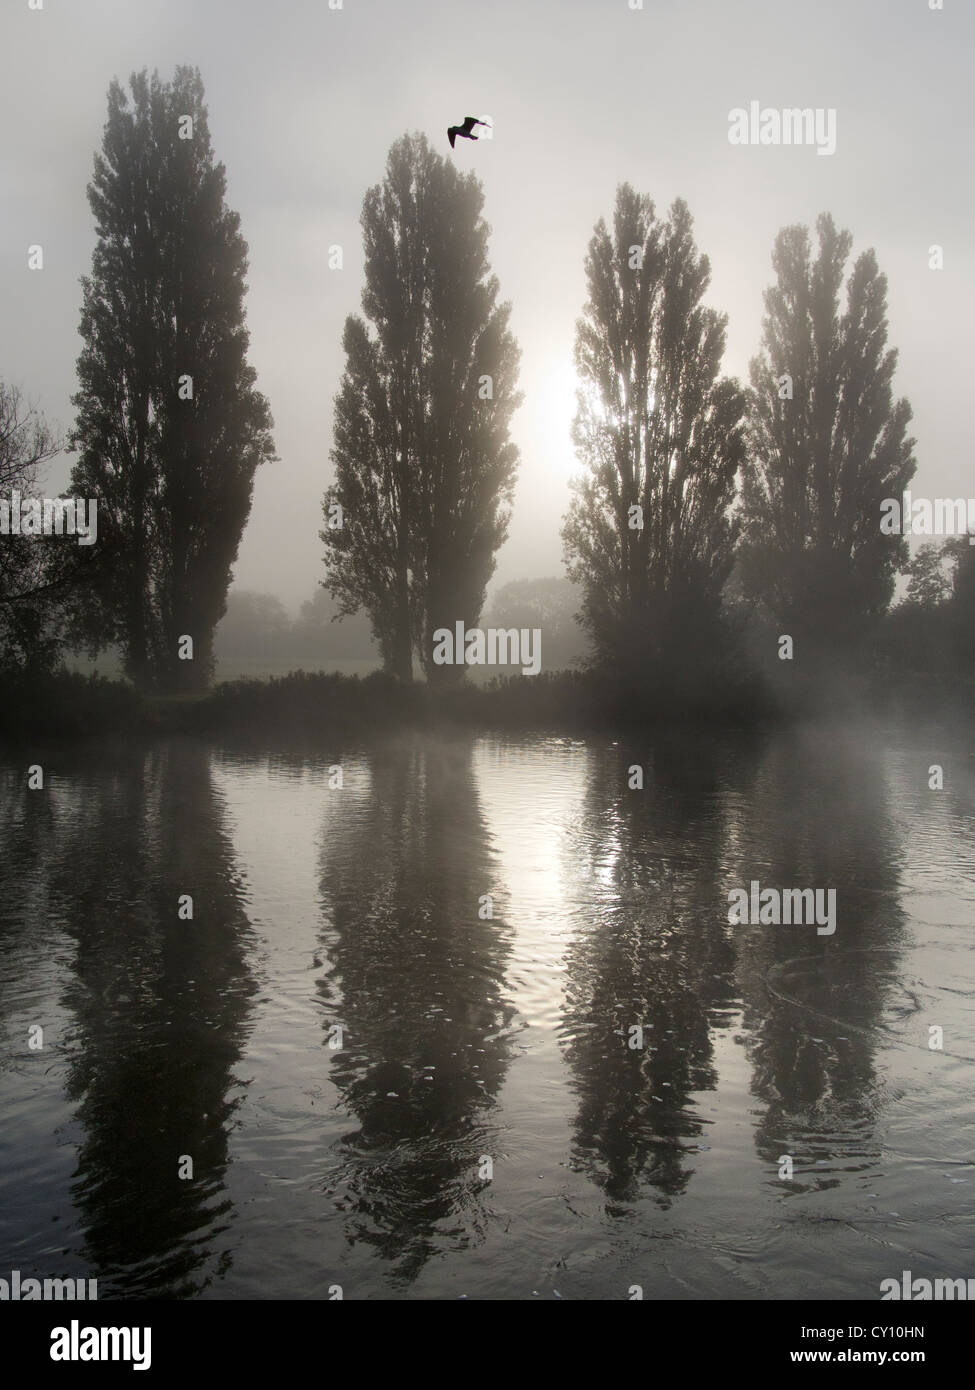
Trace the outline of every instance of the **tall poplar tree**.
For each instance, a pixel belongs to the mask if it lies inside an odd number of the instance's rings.
[[[656,217],[653,202],[624,184],[618,189],[612,235],[602,219],[597,223],[585,264],[589,295],[584,317],[577,325],[575,360],[581,387],[573,438],[584,469],[563,527],[568,572],[583,588],[582,620],[593,639],[597,660],[620,676],[675,675],[712,643],[719,621],[722,588],[732,566],[737,524],[731,514],[737,473],[744,459],[744,394],[735,381],[719,376],[727,318],[702,302],[711,277],[708,259],[696,251],[687,204],[676,199],[665,222]]]
[[[412,679],[414,649],[428,678],[451,681],[463,675],[463,668],[433,664],[434,630],[478,623],[497,550],[506,536],[518,452],[509,439],[509,422],[521,399],[515,390],[519,352],[508,327],[509,305],[497,303],[498,283],[489,270],[482,184],[433,152],[423,135],[406,135],[390,149],[384,181],[367,192],[361,216],[365,256],[364,318],[350,316],[345,326],[346,369],[336,403],[333,461],[337,478],[324,497],[326,584],[344,614],[366,609],[387,670],[404,680]]]
[[[176,690],[202,687],[213,672],[213,630],[223,614],[233,565],[250,508],[255,469],[274,457],[269,408],[248,362],[244,304],[247,246],[239,232],[240,216],[225,205],[225,168],[214,161],[200,72],[181,66],[169,85],[142,72],[130,78],[131,102],[117,81],[109,89],[107,125],[87,196],[98,227],[91,276],[84,279],[76,422],[72,444],[81,455],[71,478],[74,492],[98,498],[111,581],[100,586],[104,639],[121,641],[128,675],[141,687]],[[193,660],[179,659],[184,637],[193,638]]]
[[[818,255],[813,259],[808,228],[793,225],[779,232],[772,256],[777,282],[766,291],[762,352],[751,364],[750,459],[745,471],[742,576],[745,592],[762,601],[784,630],[821,651],[852,650],[890,603],[897,573],[909,556],[905,538],[881,533],[881,502],[890,496],[899,500],[916,467],[907,430],[912,412],[906,399],[893,400],[892,386],[898,353],[887,347],[886,280],[871,249],[859,254],[847,279],[845,312],[839,304],[853,239],[826,214],[817,219]]]

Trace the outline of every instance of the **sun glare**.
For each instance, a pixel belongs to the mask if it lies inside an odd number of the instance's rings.
[[[571,439],[571,428],[576,409],[576,393],[578,382],[571,360],[553,356],[546,362],[535,390],[532,413],[536,430],[544,438],[546,451],[558,458],[562,471],[568,474],[576,471],[577,465]]]

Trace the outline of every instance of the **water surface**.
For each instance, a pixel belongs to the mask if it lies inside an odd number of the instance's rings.
[[[646,1298],[875,1298],[887,1276],[972,1277],[975,1014],[975,760],[963,731],[808,728],[754,737],[670,733],[642,740],[449,738],[273,753],[180,740],[0,755],[0,1273],[95,1277],[105,1297],[326,1298],[337,1284],[346,1298],[626,1299],[637,1284]],[[830,938],[807,926],[729,926],[728,891],[756,879],[769,886],[836,888],[838,927]],[[27,791],[27,763],[44,764],[45,790]],[[944,766],[945,790],[928,789],[932,763]],[[28,1029],[40,1024],[45,1046],[31,1051]],[[631,765],[644,768],[644,788],[629,788]],[[193,897],[192,921],[179,917],[181,895]]]

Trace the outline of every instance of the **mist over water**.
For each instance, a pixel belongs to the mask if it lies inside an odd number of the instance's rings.
[[[969,946],[975,911],[975,763],[964,727],[855,723],[746,735],[667,731],[633,739],[443,737],[277,751],[177,739],[60,749],[46,759],[48,794],[32,797],[15,762],[0,759],[0,1108],[0,1242],[13,1269],[98,1278],[99,1297],[324,1298],[338,1284],[346,1297],[626,1299],[637,1284],[646,1298],[877,1298],[882,1278],[963,1273],[972,1245],[975,964]],[[836,889],[837,929],[728,923],[728,893],[756,878],[764,887]],[[931,763],[950,768],[943,793],[927,789]],[[44,1050],[29,1050],[28,1029],[43,1021]],[[179,895],[193,895],[193,921],[178,920]],[[194,1156],[194,1181],[177,1179],[182,1154]],[[627,786],[632,764],[643,766],[643,789]],[[943,1028],[943,1051],[929,1048],[930,1027]],[[343,788],[329,788],[329,769],[340,764]]]

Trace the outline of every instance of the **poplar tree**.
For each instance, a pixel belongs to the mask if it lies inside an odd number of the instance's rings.
[[[414,650],[428,679],[448,682],[463,676],[464,668],[435,666],[433,632],[462,620],[468,628],[478,622],[498,549],[506,537],[518,452],[509,439],[509,422],[521,399],[515,390],[519,351],[508,327],[510,306],[498,303],[498,282],[489,269],[483,188],[473,174],[463,175],[431,149],[423,135],[405,135],[390,149],[384,182],[367,191],[361,217],[365,260],[364,317],[349,316],[344,333],[346,368],[336,402],[333,459],[336,479],[323,498],[326,586],[344,614],[366,610],[387,671],[404,680],[412,679]]]
[[[130,78],[131,101],[117,81],[108,90],[108,120],[87,196],[98,227],[91,276],[84,278],[77,416],[72,443],[80,455],[71,480],[75,493],[98,498],[108,572],[98,590],[103,638],[121,642],[127,673],[140,687],[175,690],[204,687],[213,671],[213,631],[224,612],[232,567],[250,510],[255,469],[274,457],[269,406],[255,387],[256,373],[249,363],[244,304],[247,251],[238,214],[225,205],[225,166],[214,162],[200,73],[181,66],[169,85],[143,72]],[[193,641],[193,660],[179,659],[185,637]]]
[[[879,270],[873,249],[859,254],[846,281],[845,311],[840,302],[853,238],[824,214],[817,219],[818,253],[814,259],[807,227],[785,227],[777,237],[772,258],[777,282],[764,293],[763,349],[751,364],[750,455],[744,478],[743,586],[748,594],[762,602],[784,630],[819,649],[852,649],[890,604],[897,571],[908,562],[908,545],[902,536],[881,533],[881,502],[890,496],[899,500],[916,467],[907,430],[912,412],[906,399],[893,400],[892,384],[898,354],[887,346],[886,277]]]
[[[568,572],[583,587],[582,620],[592,637],[597,659],[620,675],[646,677],[654,667],[658,680],[667,667],[673,677],[697,661],[719,626],[722,588],[733,563],[737,524],[731,514],[737,473],[744,459],[744,393],[734,380],[718,376],[725,345],[726,317],[702,302],[710,281],[709,259],[696,251],[689,209],[676,199],[666,220],[658,220],[652,200],[624,184],[617,191],[613,233],[599,220],[585,262],[589,298],[576,335],[575,364],[581,385],[573,433],[577,454],[586,471],[574,485],[575,494],[562,529]]]

